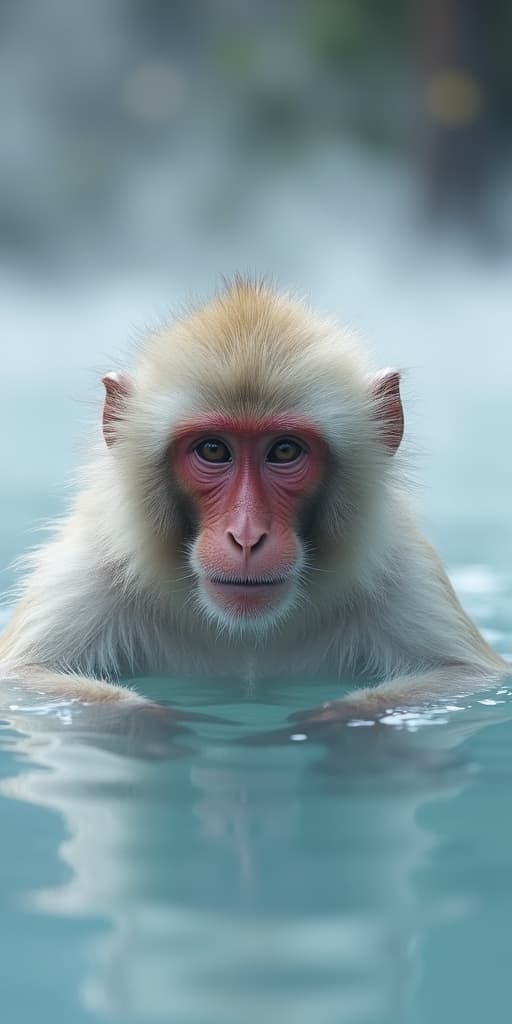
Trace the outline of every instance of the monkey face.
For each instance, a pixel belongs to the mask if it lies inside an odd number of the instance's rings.
[[[261,628],[285,613],[296,600],[300,578],[304,568],[304,547],[297,530],[298,513],[303,502],[319,486],[325,461],[326,445],[311,424],[290,415],[239,418],[208,416],[179,428],[172,449],[173,465],[180,485],[193,500],[198,510],[199,528],[191,547],[191,565],[197,579],[200,603],[207,613],[225,624]]]

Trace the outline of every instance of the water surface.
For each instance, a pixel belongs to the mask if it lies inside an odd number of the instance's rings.
[[[284,686],[247,693],[240,687],[146,680],[142,686],[152,697],[173,698],[174,706],[218,717],[220,721],[198,719],[126,733],[113,718],[94,721],[74,703],[57,702],[4,708],[0,735],[1,947],[0,981],[4,1019],[17,1024],[38,1020],[61,1024],[162,1021],[171,1024],[233,1024],[290,1019],[299,1024],[451,1024],[452,1020],[506,1022],[509,1018],[509,938],[512,909],[511,868],[512,684],[486,695],[443,701],[421,715],[392,716],[379,726],[343,727],[314,735],[284,727],[288,713],[336,695],[333,686]],[[467,605],[502,652],[512,651],[512,584],[508,575],[485,566],[461,566],[453,575]]]

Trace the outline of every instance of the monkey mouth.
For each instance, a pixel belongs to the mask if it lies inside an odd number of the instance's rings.
[[[278,586],[285,584],[287,580],[286,576],[272,577],[237,577],[209,576],[208,582],[215,585],[243,588],[252,588]]]
[[[281,604],[288,591],[289,580],[285,575],[275,576],[232,576],[217,575],[206,577],[205,581],[207,594],[210,600],[222,614],[239,621],[260,620],[267,613],[275,614],[274,609]]]

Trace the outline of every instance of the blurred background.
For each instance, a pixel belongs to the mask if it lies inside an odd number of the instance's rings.
[[[511,496],[512,160],[512,6],[503,0],[291,0],[166,0],[0,0],[0,112],[2,128],[0,175],[0,332],[2,357],[0,384],[0,565],[4,567],[35,541],[34,527],[65,508],[69,470],[85,455],[100,418],[102,374],[128,350],[133,337],[191,299],[207,297],[234,270],[262,273],[306,295],[316,308],[362,329],[377,364],[403,367],[410,459],[429,533],[450,563],[512,562]],[[0,576],[0,590],[13,580],[9,567]]]

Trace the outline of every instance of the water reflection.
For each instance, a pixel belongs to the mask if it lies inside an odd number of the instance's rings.
[[[107,928],[91,930],[80,982],[80,1003],[91,1013],[134,1021],[259,1022],[264,1014],[273,1022],[285,1013],[298,1022],[409,1022],[421,963],[421,941],[432,922],[462,915],[469,908],[465,896],[445,894],[426,905],[416,883],[419,872],[427,867],[438,840],[419,820],[418,812],[432,801],[449,800],[474,778],[475,766],[458,744],[467,734],[509,712],[511,694],[501,688],[506,705],[445,712],[446,722],[414,731],[387,725],[327,732],[314,743],[270,743],[277,708],[267,708],[269,743],[246,747],[223,722],[192,721],[159,758],[141,752],[134,758],[87,716],[87,709],[57,708],[36,717],[34,710],[10,713],[9,748],[13,773],[0,784],[1,795],[59,812],[67,830],[55,853],[68,870],[56,885],[37,887],[27,895],[31,913],[107,921]],[[259,728],[266,712],[259,706]],[[247,726],[253,708],[246,706]]]

